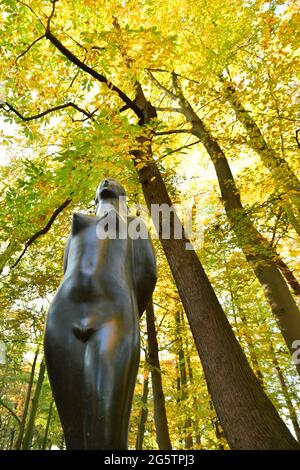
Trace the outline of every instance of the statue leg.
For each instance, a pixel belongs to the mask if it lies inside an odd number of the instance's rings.
[[[85,449],[110,450],[127,449],[128,427],[130,413],[133,394],[139,362],[139,334],[138,323],[133,331],[128,331],[121,320],[111,320],[100,327],[98,331],[93,334],[86,344],[84,363],[84,429]]]
[[[82,408],[83,386],[83,370],[84,346],[78,339],[74,337],[73,332],[66,330],[63,337],[58,337],[57,331],[54,335],[46,330],[45,341],[45,355],[49,377],[56,405],[62,425],[68,450],[84,449],[83,430],[83,412]]]

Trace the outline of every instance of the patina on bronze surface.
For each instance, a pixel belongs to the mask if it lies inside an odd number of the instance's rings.
[[[117,220],[117,235],[132,218],[128,217],[124,189],[116,180],[108,179],[102,182],[96,192],[97,216],[74,214],[71,233],[66,246],[64,261],[64,277],[50,307],[45,332],[45,355],[49,378],[66,440],[67,449],[127,449],[128,429],[129,419],[140,354],[139,317],[143,312],[153,292],[156,281],[156,264],[152,245],[150,239],[113,238],[99,239],[97,232],[97,224],[105,217],[115,216]]]

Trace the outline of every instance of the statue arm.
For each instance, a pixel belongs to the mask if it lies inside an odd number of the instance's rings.
[[[143,314],[154,290],[157,279],[157,268],[154,250],[149,233],[147,239],[139,238],[133,241],[134,276],[135,278],[138,308],[140,316]],[[140,224],[144,224],[144,232],[142,233],[148,232],[143,220]]]
[[[67,268],[68,258],[69,251],[71,239],[71,235],[70,235],[67,240],[65,248],[63,261],[63,265],[64,275],[65,273]]]

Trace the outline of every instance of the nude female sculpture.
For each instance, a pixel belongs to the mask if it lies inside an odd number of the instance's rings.
[[[149,239],[138,239],[134,240],[127,236],[123,238],[119,236],[121,232],[126,233],[128,221],[132,220],[127,215],[124,188],[112,178],[102,181],[96,192],[97,216],[73,214],[71,234],[66,245],[64,261],[64,277],[49,309],[45,333],[45,355],[49,378],[66,440],[67,449],[102,449],[107,450],[127,449],[128,425],[140,354],[139,319],[151,297],[156,281],[156,264],[152,245]],[[99,224],[111,218],[115,217],[117,237],[99,238]]]

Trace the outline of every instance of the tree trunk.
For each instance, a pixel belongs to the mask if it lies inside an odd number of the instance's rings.
[[[145,431],[145,427],[148,415],[148,403],[149,381],[149,373],[145,365],[143,385],[143,393],[142,393],[140,413],[138,423],[138,427],[135,448],[137,450],[142,450]]]
[[[225,448],[224,442],[225,438],[222,428],[220,426],[217,418],[216,417],[213,421],[213,426],[214,426],[216,438],[219,443],[219,448],[220,450],[224,450]]]
[[[249,365],[210,283],[195,251],[186,249],[186,244],[191,242],[183,235],[182,239],[175,238],[172,230],[169,238],[162,238],[162,228],[160,223],[158,229],[159,236],[181,298],[204,370],[209,390],[218,416],[228,441],[232,449],[300,449],[299,445],[279,416],[271,401],[266,396]],[[151,147],[151,137],[145,137],[139,140],[139,145],[143,145],[142,149],[132,151],[148,208],[151,212],[151,204],[165,204],[172,208],[172,203],[159,170],[153,158]],[[143,95],[139,101],[144,117],[143,121],[147,124],[156,116],[155,110]],[[175,212],[175,222],[181,224]],[[137,94],[142,94],[142,90],[137,89]]]
[[[204,124],[184,97],[179,86],[175,80],[175,84],[183,113],[192,126],[191,133],[201,140],[213,162],[218,180],[225,210],[233,231],[236,235],[238,242],[262,287],[291,355],[294,351],[293,342],[300,338],[300,312],[287,284],[272,258],[271,247],[256,229],[243,207],[237,187],[229,165],[224,153],[217,142],[210,134]],[[295,365],[300,376],[300,364]]]
[[[161,372],[159,360],[159,352],[155,326],[155,320],[152,301],[150,301],[147,307],[146,313],[148,344],[148,362],[151,367],[151,374],[154,405],[154,415],[156,430],[157,442],[160,450],[168,450],[172,449],[168,426],[164,394],[162,386]]]
[[[183,334],[180,315],[180,311],[177,311],[175,316],[176,326],[176,338],[178,346],[178,360],[179,368],[180,390],[180,407],[182,408],[184,416],[186,413],[186,401],[188,396],[187,391],[187,381],[186,364],[186,360],[184,351],[183,347],[182,334]],[[184,424],[184,435],[185,449],[193,449],[193,440],[191,432],[192,427],[192,423],[190,417],[186,417]]]
[[[294,221],[300,220],[300,182],[290,166],[283,157],[279,156],[271,146],[265,140],[259,128],[250,113],[245,109],[238,96],[236,89],[232,83],[225,82],[224,91],[225,96],[232,108],[235,112],[237,117],[247,131],[249,138],[249,144],[252,149],[258,153],[264,166],[269,170],[277,185],[286,192],[291,202],[295,209],[295,218],[289,218],[298,235],[300,235],[300,227],[299,223],[294,224]]]
[[[263,375],[261,371],[254,345],[251,335],[246,331],[244,329],[243,335],[242,335],[247,345],[249,352],[249,354],[253,369],[256,376],[262,386],[263,386]],[[238,312],[241,320],[244,326],[246,326],[247,330],[249,329],[246,317],[242,309],[238,309]]]
[[[192,386],[194,383],[193,372],[190,357],[188,345],[188,340],[185,334],[186,340],[185,346],[186,352],[186,359],[189,382]],[[195,431],[195,437],[196,449],[200,449],[201,445],[201,436],[196,424],[194,420],[193,422],[193,427]],[[182,325],[185,330],[186,326],[184,319],[184,316],[182,314],[181,319]],[[195,408],[197,407],[197,398],[195,397],[194,396],[193,400]]]
[[[35,354],[34,360],[31,369],[30,377],[28,385],[24,408],[22,416],[17,439],[15,447],[17,451],[21,449],[24,433],[26,421],[27,418],[30,401],[32,388],[33,384],[36,365],[37,360],[39,352],[39,350],[37,350]]]
[[[300,428],[296,412],[290,397],[288,385],[286,383],[280,366],[277,359],[273,346],[270,340],[270,350],[273,364],[277,374],[281,387],[282,393],[285,399],[287,407],[289,411],[290,419],[292,423],[297,439],[300,443]]]
[[[300,285],[295,277],[293,273],[283,260],[279,258],[275,260],[275,261],[281,272],[290,286],[291,289],[298,298],[300,299]]]
[[[50,404],[47,420],[44,436],[42,446],[42,450],[46,450],[47,446],[48,435],[49,431],[50,424],[52,416],[52,412],[54,404],[54,400],[52,400]]]
[[[248,326],[246,317],[243,311],[240,307],[236,305],[234,294],[232,287],[230,276],[230,271],[227,264],[226,259],[224,259],[225,266],[227,279],[228,290],[230,294],[231,306],[233,317],[234,326],[236,331],[236,335],[240,343],[243,344],[243,340],[247,346],[249,353],[249,357],[251,362],[252,368],[257,378],[263,387],[263,376],[259,364],[257,356],[251,335],[249,335],[244,329],[241,333],[240,325],[238,320],[241,320],[242,324]],[[244,351],[246,349],[243,347]]]
[[[44,379],[45,371],[45,364],[43,360],[40,366],[38,378],[36,386],[34,395],[32,400],[32,404],[29,418],[25,434],[22,445],[22,450],[27,450],[31,448],[31,442],[33,434],[36,415],[40,396]]]
[[[13,448],[14,438],[16,430],[14,428],[11,432],[9,445],[8,450],[12,450]]]

